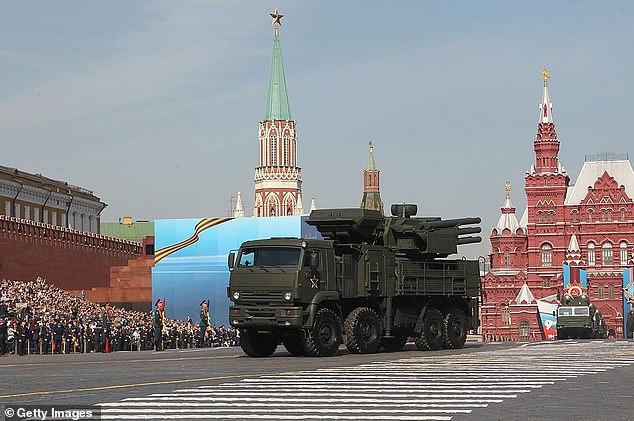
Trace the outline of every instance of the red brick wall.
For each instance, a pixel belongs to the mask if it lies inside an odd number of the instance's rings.
[[[142,246],[138,243],[33,222],[11,218],[0,215],[0,278],[23,280],[34,279],[39,276],[63,289],[70,290],[89,290],[93,288],[110,286],[110,266],[126,266],[129,260],[134,259],[142,254]]]

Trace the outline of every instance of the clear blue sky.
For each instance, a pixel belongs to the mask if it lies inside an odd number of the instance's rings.
[[[253,205],[253,174],[257,161],[257,126],[264,112],[273,34],[269,13],[277,7],[284,16],[280,32],[291,110],[298,127],[299,162],[303,172],[304,207],[314,195],[319,207],[355,207],[360,202],[368,139],[374,141],[384,203],[418,202],[419,214],[449,217],[482,216],[485,242],[467,253],[488,253],[488,233],[497,221],[507,179],[513,183],[512,197],[520,217],[525,205],[524,174],[534,160],[532,145],[535,136],[542,85],[539,72],[546,65],[551,70],[550,91],[561,148],[560,158],[574,182],[586,155],[605,150],[631,154],[633,126],[634,8],[632,2],[472,1],[443,2],[315,1],[73,1],[4,1],[0,13],[0,136],[2,147],[0,164],[60,179],[92,190],[108,204],[101,219],[112,222],[125,215],[139,219],[226,216],[230,197],[241,190],[248,213]]]

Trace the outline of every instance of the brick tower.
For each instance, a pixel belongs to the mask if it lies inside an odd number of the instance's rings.
[[[374,154],[373,145],[371,141],[369,143],[369,156],[367,164],[363,174],[364,176],[364,192],[360,207],[362,208],[383,211],[383,204],[380,195],[380,171],[377,169]]]
[[[297,143],[295,123],[291,118],[286,86],[279,35],[279,28],[282,16],[276,10],[272,15],[275,31],[268,92],[264,117],[259,124],[259,165],[255,170],[255,201],[253,216],[258,217],[275,216],[298,215],[303,213],[303,209],[301,193],[301,170],[297,165]]]
[[[560,144],[556,134],[548,88],[549,71],[545,68],[541,73],[543,80],[543,91],[542,100],[539,106],[539,116],[537,134],[534,142],[535,164],[531,166],[525,177],[528,219],[527,224],[528,248],[528,285],[538,298],[558,293],[558,278],[561,271],[561,262],[564,261],[567,248],[564,205],[570,179],[558,159]]]

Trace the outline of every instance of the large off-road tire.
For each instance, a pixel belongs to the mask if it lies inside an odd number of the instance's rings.
[[[293,334],[295,335],[285,337],[282,341],[287,351],[291,354],[295,356],[302,356],[306,355],[306,351],[304,347],[302,339],[301,334]]]
[[[380,320],[376,312],[372,309],[368,307],[357,307],[347,317],[344,324],[344,332],[346,336],[346,346],[351,353],[367,354],[376,352],[381,344],[382,329]]]
[[[323,308],[317,311],[312,328],[305,330],[302,340],[306,355],[311,356],[331,356],[336,353],[342,340],[341,335],[342,328],[340,317],[332,310],[327,308]]]
[[[444,333],[444,348],[455,349],[463,348],[467,337],[467,319],[464,311],[452,306],[444,317],[443,323]]]
[[[256,330],[250,329],[241,329],[240,334],[240,345],[243,351],[248,355],[252,357],[266,357],[271,355],[276,350],[278,343],[278,339],[276,335],[270,332],[260,333]]]
[[[399,334],[401,335],[394,334],[394,336],[390,338],[382,338],[381,343],[382,348],[389,352],[393,352],[401,350],[407,342],[408,338],[408,334]]]
[[[439,310],[433,307],[429,307],[426,311],[423,317],[423,325],[420,334],[415,339],[415,344],[419,350],[435,350],[442,349],[444,342],[444,326],[442,314]]]

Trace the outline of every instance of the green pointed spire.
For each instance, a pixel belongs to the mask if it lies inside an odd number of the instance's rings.
[[[273,52],[271,64],[269,85],[264,120],[291,120],[290,108],[288,100],[283,63],[282,58],[281,47],[277,33],[274,39]]]
[[[370,140],[369,145],[369,149],[370,149],[368,161],[366,166],[366,170],[373,170],[371,171],[377,170],[374,154],[372,142]]]

